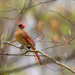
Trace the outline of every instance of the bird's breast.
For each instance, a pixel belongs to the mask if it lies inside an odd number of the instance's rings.
[[[22,32],[20,31],[16,31],[15,33],[15,37],[18,42],[23,45],[28,45],[28,43],[22,36]]]

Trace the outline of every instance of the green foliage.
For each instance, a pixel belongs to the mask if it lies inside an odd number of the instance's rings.
[[[62,24],[61,24],[60,28],[62,32],[62,36],[64,34],[68,34],[68,30],[70,29],[70,23],[66,21]]]
[[[46,12],[47,13],[43,13],[38,17],[41,19],[46,21],[50,19],[50,15]]]

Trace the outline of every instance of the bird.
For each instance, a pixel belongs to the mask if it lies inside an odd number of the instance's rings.
[[[14,35],[16,40],[23,46],[27,47],[28,49],[37,50],[35,48],[35,44],[33,40],[29,34],[24,30],[25,25],[21,23],[18,23],[17,27],[15,31],[15,34]],[[41,59],[36,51],[34,54],[33,52],[33,55],[37,55],[35,56],[34,56],[36,61],[36,63],[38,58],[40,64],[42,65]],[[37,59],[35,58],[37,57]],[[19,21],[18,20],[18,22],[19,22]]]

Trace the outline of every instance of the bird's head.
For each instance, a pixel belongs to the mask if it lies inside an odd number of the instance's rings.
[[[18,26],[17,24],[18,28],[23,29],[24,29],[25,25],[23,25],[18,19],[17,22]]]

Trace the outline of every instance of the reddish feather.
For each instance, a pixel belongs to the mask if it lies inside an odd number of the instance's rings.
[[[22,35],[25,40],[31,45],[32,45],[34,48],[35,44],[31,38],[31,37],[27,35],[29,34],[24,34],[24,32]]]
[[[40,60],[40,58],[38,54],[38,53],[35,52],[35,54],[36,54],[39,61],[42,66],[41,58]],[[35,50],[35,49],[34,48],[34,50]]]
[[[31,38],[32,37],[28,36],[28,34],[23,34],[23,38],[31,45],[33,50],[35,50],[35,46],[34,48],[35,44]],[[38,54],[38,53],[35,52],[36,55],[41,65],[42,65],[41,60]],[[36,61],[37,61],[35,56],[34,56]]]
[[[34,52],[33,53],[34,57],[37,63],[37,59]]]

